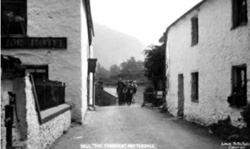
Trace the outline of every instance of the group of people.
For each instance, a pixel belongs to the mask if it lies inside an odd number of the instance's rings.
[[[120,79],[117,84],[117,91],[119,103],[119,105],[125,105],[123,104],[132,105],[130,104],[135,103],[135,101],[133,97],[137,90],[137,86],[136,81],[124,81]]]

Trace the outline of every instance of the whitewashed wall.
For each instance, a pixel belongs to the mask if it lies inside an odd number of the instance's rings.
[[[87,25],[86,23],[87,17],[85,14],[86,12],[85,7],[81,7],[80,9],[81,17],[81,42],[81,77],[82,77],[80,83],[81,81],[82,86],[81,90],[82,94],[81,93],[82,103],[81,102],[82,110],[81,108],[83,116],[82,117],[82,121],[84,120],[84,116],[88,105],[87,104],[87,90],[88,84],[87,84],[88,66],[88,59],[86,59],[90,56],[88,55],[90,46],[89,47],[88,36]],[[85,4],[80,0],[80,6],[82,6]]]
[[[240,113],[242,109],[230,108],[227,99],[231,92],[231,70],[233,65],[247,64],[248,93],[247,94],[249,103],[250,101],[250,41],[250,27],[249,23],[245,26],[238,27],[232,30],[232,5],[230,0],[210,0],[202,4],[203,5],[198,9],[193,11],[179,21],[178,23],[171,27],[168,33],[167,50],[169,59],[167,60],[169,68],[167,71],[169,78],[169,89],[167,97],[168,107],[171,113],[175,115],[177,114],[178,98],[177,94],[178,88],[178,74],[183,73],[184,75],[184,95],[185,99],[184,108],[184,114],[188,120],[195,121],[199,123],[207,125],[230,116],[233,124],[240,127],[243,125]],[[199,71],[199,102],[197,103],[191,102],[191,72]],[[197,14],[199,21],[199,43],[195,46],[191,47],[191,18]],[[250,19],[250,0],[248,0],[248,19]]]
[[[27,0],[27,14],[28,22],[27,33],[29,37],[67,37],[67,50],[51,50],[47,49],[37,50],[38,49],[32,50],[7,50],[9,51],[2,50],[2,54],[9,54],[14,55],[19,58],[25,64],[49,64],[49,79],[64,82],[66,82],[66,102],[70,102],[73,106],[73,119],[81,121],[84,115],[87,108],[87,59],[88,43],[86,14],[81,0],[70,1],[68,0]]]

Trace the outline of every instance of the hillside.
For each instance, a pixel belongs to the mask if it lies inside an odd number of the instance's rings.
[[[145,47],[139,40],[134,37],[120,32],[109,28],[105,26],[97,24],[94,24],[95,36],[93,40],[94,55],[98,58],[98,63],[105,67],[107,69],[109,69],[111,65],[115,64],[120,65],[120,63],[125,61],[131,57],[132,56],[134,56],[136,60],[143,60],[144,58],[143,51]]]

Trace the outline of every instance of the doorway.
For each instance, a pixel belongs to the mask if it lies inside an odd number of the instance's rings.
[[[184,78],[183,74],[179,74],[178,77],[178,110],[177,115],[181,117],[185,116],[184,115]]]

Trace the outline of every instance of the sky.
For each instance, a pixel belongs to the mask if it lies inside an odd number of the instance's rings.
[[[101,24],[113,29],[135,37],[141,41],[146,45],[157,44],[159,39],[163,34],[168,26],[177,19],[183,14],[199,2],[202,0],[91,0],[91,7],[92,15],[94,23]]]

